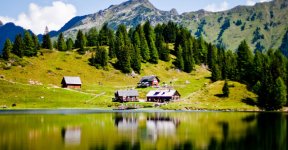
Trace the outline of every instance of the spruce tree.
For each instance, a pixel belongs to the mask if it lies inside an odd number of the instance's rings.
[[[139,24],[136,28],[136,32],[138,32],[140,39],[141,43],[140,48],[142,59],[143,62],[146,62],[150,60],[150,55],[149,48],[147,42],[142,26]]]
[[[226,60],[226,73],[227,79],[234,80],[234,82],[237,78],[237,59],[235,54],[230,50],[228,51],[227,51],[225,55],[227,56],[225,56]]]
[[[98,45],[98,32],[96,28],[92,28],[88,31],[87,38],[87,45],[90,46],[94,46]]]
[[[101,47],[97,46],[96,51],[95,57],[94,59],[94,63],[96,64],[96,68],[98,64],[99,65],[102,67],[106,67],[108,64],[108,54],[107,50],[103,47]]]
[[[85,36],[81,30],[79,30],[77,34],[76,40],[75,43],[75,48],[76,48],[80,49],[77,51],[82,54],[86,53],[85,52],[85,48],[84,50],[86,44],[85,37]]]
[[[52,48],[52,44],[49,33],[47,33],[43,35],[42,48],[47,49],[48,49],[52,50],[53,46]]]
[[[245,40],[243,41],[242,41],[238,48],[237,53],[237,64],[239,79],[239,81],[247,83],[251,83],[252,79],[252,69],[253,65],[252,63],[253,59],[253,55],[248,45]]]
[[[63,33],[60,33],[58,37],[57,43],[58,47],[57,45],[59,51],[66,51],[67,50],[67,46],[64,38]]]
[[[116,41],[115,48],[117,59],[118,59],[117,64],[120,70],[124,73],[130,73],[131,71],[131,55],[133,50],[133,46],[130,41],[130,37],[129,39],[127,32],[126,27],[125,25],[119,25],[116,34]]]
[[[24,55],[27,56],[32,57],[30,56],[35,56],[37,54],[37,50],[35,48],[34,42],[32,38],[30,33],[26,30],[24,33],[24,37],[23,41],[24,47]]]
[[[273,90],[274,96],[274,100],[275,100],[273,104],[274,105],[274,109],[280,109],[286,104],[287,100],[287,88],[282,78],[280,77],[279,76],[276,80],[274,89]]]
[[[140,73],[141,69],[141,58],[142,60],[141,55],[140,49],[141,45],[140,38],[138,32],[134,31],[134,33],[132,35],[132,39],[134,51],[132,54],[131,65],[132,69],[138,73]]]
[[[228,84],[228,82],[226,79],[224,85],[222,89],[223,95],[225,97],[229,97],[230,92]]]
[[[33,34],[32,37],[34,44],[35,51],[36,50],[40,50],[40,46],[41,48],[37,35]]]
[[[70,38],[66,40],[67,51],[68,50],[72,50],[73,48],[73,44],[74,46],[73,40]]]
[[[4,60],[9,60],[11,56],[11,53],[13,46],[10,40],[8,39],[6,39],[3,50],[2,49],[2,53],[3,51],[2,56]]]
[[[12,53],[13,53],[19,57],[22,58],[23,56],[24,47],[22,38],[21,34],[18,34],[15,38],[15,40],[13,46]]]
[[[212,79],[211,77],[212,81],[216,82],[214,81],[217,81],[221,79],[221,71],[217,63],[213,65],[211,70],[212,74]]]
[[[148,60],[152,63],[157,64],[158,62],[159,57],[157,47],[156,49],[155,42],[155,37],[153,28],[151,26],[149,21],[147,21],[144,25],[144,31],[145,35],[148,45],[150,52],[150,60]]]
[[[177,47],[178,51],[177,49],[176,62],[176,64],[177,68],[183,71],[184,69],[183,53],[182,47],[180,44],[178,48]]]

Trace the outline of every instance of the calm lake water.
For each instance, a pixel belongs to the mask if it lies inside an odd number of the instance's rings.
[[[232,112],[173,112],[127,113],[123,112],[111,113],[63,113],[33,114],[33,112],[5,113],[0,113],[0,150],[49,150],[53,149],[57,150],[64,149],[96,150],[131,149],[158,149],[162,150],[177,149],[229,149],[277,150],[279,149],[284,150],[288,149],[287,144],[288,113],[264,113]]]

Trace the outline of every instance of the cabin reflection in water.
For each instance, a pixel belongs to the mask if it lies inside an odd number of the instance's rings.
[[[153,141],[157,141],[158,137],[161,136],[168,137],[174,136],[176,135],[177,127],[179,126],[180,122],[178,119],[173,119],[169,117],[163,117],[160,116],[156,117],[148,117],[146,122],[147,132],[148,138],[152,140]]]
[[[81,128],[79,127],[65,127],[67,128],[62,128],[61,133],[62,137],[64,141],[65,145],[74,145],[72,146],[80,145],[81,143]]]
[[[117,127],[119,132],[120,131],[132,131],[130,130],[136,131],[138,128],[138,118],[137,120],[136,116],[132,116],[134,115],[125,117],[122,115],[116,115],[115,120],[115,124]]]

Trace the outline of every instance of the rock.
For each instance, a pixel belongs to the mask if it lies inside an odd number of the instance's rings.
[[[13,102],[12,107],[16,107],[17,106],[15,102],[14,104]]]

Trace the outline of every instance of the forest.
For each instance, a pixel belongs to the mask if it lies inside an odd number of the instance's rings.
[[[232,81],[236,81],[246,84],[249,89],[258,95],[258,100],[257,105],[261,108],[267,110],[276,110],[280,109],[287,104],[288,66],[288,61],[281,51],[271,49],[264,52],[260,49],[253,52],[244,39],[240,44],[236,51],[228,50],[205,41],[201,35],[197,38],[193,37],[188,29],[177,25],[176,23],[170,22],[163,24],[157,24],[154,28],[149,21],[142,25],[140,24],[135,28],[128,29],[125,25],[119,25],[116,31],[110,29],[106,23],[99,31],[94,27],[87,32],[79,30],[75,41],[71,38],[65,38],[62,32],[56,40],[52,41],[48,33],[43,36],[42,43],[40,43],[36,35],[32,34],[26,30],[23,36],[20,34],[16,36],[13,43],[8,38],[5,43],[1,57],[2,61],[10,61],[16,59],[20,59],[25,56],[28,57],[37,57],[41,48],[51,50],[56,49],[60,51],[67,51],[76,50],[81,54],[88,52],[93,52],[89,63],[98,69],[105,68],[109,64],[109,60],[114,60],[117,62],[113,66],[125,73],[130,73],[133,71],[137,73],[141,73],[141,65],[144,63],[158,64],[159,60],[166,61],[173,61],[175,68],[188,73],[192,72],[196,65],[206,66],[212,72],[211,81],[215,82],[219,80]]]

